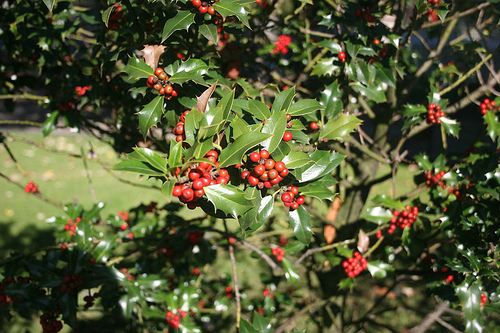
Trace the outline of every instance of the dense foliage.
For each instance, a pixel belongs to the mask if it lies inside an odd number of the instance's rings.
[[[76,330],[100,329],[118,331],[248,332],[399,331],[412,328],[415,333],[443,327],[451,331],[483,332],[499,328],[500,124],[497,113],[500,108],[498,50],[500,9],[498,1],[368,1],[254,0],[66,1],[28,1],[4,0],[0,9],[1,80],[0,95],[8,113],[20,99],[32,100],[49,113],[43,124],[4,120],[4,124],[38,125],[47,137],[57,128],[69,128],[92,135],[110,144],[123,159],[113,170],[143,174],[142,185],[157,187],[159,200],[110,216],[102,216],[103,202],[87,208],[78,203],[65,203],[60,215],[49,219],[59,243],[26,253],[11,253],[0,261],[0,315],[4,327],[12,317],[39,318],[44,332],[58,332],[65,324]],[[27,194],[49,200],[34,178],[20,184]],[[14,162],[16,154],[8,149],[12,137],[6,129],[0,137]],[[96,157],[83,153],[77,157],[90,161]],[[0,172],[4,181],[17,182]]]

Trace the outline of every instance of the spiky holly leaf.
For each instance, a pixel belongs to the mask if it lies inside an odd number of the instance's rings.
[[[252,201],[245,197],[245,192],[242,190],[232,185],[217,184],[217,185],[208,186],[204,188],[205,193],[209,201],[214,205],[215,209],[231,215],[236,219],[244,214],[253,207]]]
[[[177,12],[177,14],[172,18],[167,20],[164,27],[162,35],[162,43],[174,32],[178,30],[187,30],[192,23],[193,25],[194,21],[195,13],[186,10],[182,10]]]
[[[290,224],[293,230],[295,235],[299,241],[307,245],[309,244],[312,236],[312,231],[310,223],[310,215],[303,206],[299,206],[297,210],[290,210],[289,215],[290,220]]]
[[[319,135],[321,138],[325,138],[329,140],[335,140],[340,139],[351,133],[357,125],[358,125],[363,121],[353,115],[350,115],[340,114],[338,118],[330,120],[321,128]]]
[[[153,68],[146,64],[145,61],[134,56],[134,57],[130,58],[128,63],[123,70],[126,73],[132,78],[136,79],[137,80],[143,78],[147,78],[152,75],[154,75],[154,71]]]
[[[144,139],[145,139],[150,128],[156,125],[160,121],[162,116],[164,112],[164,96],[159,95],[149,103],[140,111],[138,112],[139,120],[139,128],[143,134]]]

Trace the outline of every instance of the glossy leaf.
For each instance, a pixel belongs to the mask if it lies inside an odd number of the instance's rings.
[[[236,16],[247,28],[251,29],[249,25],[248,18],[248,13],[247,9],[243,6],[228,0],[222,0],[213,4],[214,9],[224,18],[231,16]]]
[[[459,133],[460,129],[460,124],[455,120],[451,119],[447,117],[441,117],[440,120],[441,120],[441,124],[443,127],[446,133],[458,138]]]
[[[340,164],[346,156],[335,152],[321,151],[318,150],[310,156],[313,162],[295,170],[295,176],[299,182],[307,182],[324,176],[328,174]]]
[[[277,95],[276,95],[271,109],[271,113],[277,112],[280,111],[288,111],[292,103],[293,99],[295,95],[295,87],[292,87],[281,92]]]
[[[221,153],[219,157],[219,162],[221,168],[232,165],[241,163],[243,159],[244,154],[250,149],[254,147],[268,139],[272,135],[258,132],[252,131],[244,134],[240,136],[232,143],[227,146]]]
[[[368,209],[363,212],[360,216],[360,218],[373,222],[380,224],[386,223],[390,221],[392,219],[393,215],[392,211],[388,209],[380,207],[373,207],[375,208]]]
[[[53,13],[52,12],[58,0],[43,0],[44,4],[45,4],[49,11],[49,12]]]
[[[169,37],[170,37],[172,33],[178,30],[187,30],[192,23],[193,25],[194,21],[195,13],[185,10],[181,10],[172,18],[167,20],[163,29],[162,38],[162,43]]]
[[[339,84],[336,80],[328,86],[326,86],[321,95],[320,102],[325,109],[325,113],[328,117],[329,120],[334,117],[338,114],[343,110],[343,104],[341,98],[341,92],[339,88]]]
[[[380,195],[377,195],[373,200],[375,204],[381,205],[394,210],[401,210],[405,209],[405,205],[401,202],[399,200],[395,200],[388,196],[384,194]]]
[[[59,114],[59,111],[52,111],[45,120],[42,125],[42,132],[44,137],[48,136],[52,131],[56,129],[57,122]]]
[[[159,95],[149,103],[140,111],[138,112],[139,120],[139,128],[143,135],[144,139],[145,139],[150,128],[156,125],[160,121],[162,116],[164,112],[164,97],[161,95]]]
[[[260,101],[256,100],[249,100],[249,110],[251,114],[252,114],[258,119],[262,121],[267,119],[271,116],[271,112],[267,105]]]
[[[131,77],[136,79],[147,78],[152,75],[154,75],[154,71],[153,68],[146,64],[145,61],[134,56],[134,57],[130,58],[127,64],[123,70],[126,73]]]
[[[268,320],[258,313],[254,313],[253,322],[253,326],[259,331],[257,332],[266,333],[270,333],[273,331],[269,320]]]
[[[293,151],[281,159],[288,169],[293,169],[301,167],[309,163],[313,163],[313,162],[309,156],[305,153],[301,151]]]
[[[425,106],[421,105],[406,104],[403,108],[401,112],[404,115],[409,117],[418,116],[422,114],[427,113],[427,109]]]
[[[159,170],[147,163],[135,160],[128,160],[117,163],[112,170],[120,171],[124,171],[137,173],[149,176],[161,176],[165,175]]]
[[[284,257],[282,261],[283,265],[283,271],[284,269],[286,279],[291,283],[294,284],[297,282],[300,276],[297,274],[292,263],[286,258]]]
[[[162,157],[150,149],[146,148],[143,148],[135,147],[134,150],[137,155],[141,157],[141,160],[150,164],[157,169],[162,171],[165,172],[167,171],[166,162],[165,158]]]
[[[432,163],[427,155],[423,154],[418,154],[420,155],[415,156],[415,160],[420,168],[423,170],[429,171],[433,169]]]
[[[465,281],[456,288],[456,293],[460,300],[462,307],[464,313],[467,321],[471,322],[479,316],[481,309],[480,302],[481,304],[481,291],[477,282],[470,285]]]
[[[391,265],[381,261],[373,261],[368,263],[367,268],[371,275],[375,278],[384,278],[387,276],[387,272],[393,270],[393,269]]]
[[[259,333],[259,331],[254,328],[249,322],[244,319],[241,319],[240,324],[240,333]]]
[[[293,116],[303,116],[314,113],[315,112],[323,108],[321,104],[317,101],[312,99],[303,99],[291,105],[288,111],[289,114]]]
[[[379,85],[374,84],[370,84],[367,86],[357,82],[355,82],[353,86],[354,88],[358,90],[360,94],[377,103],[381,103],[386,102],[386,98],[384,89]]]
[[[208,186],[204,188],[206,195],[208,199],[214,206],[216,210],[220,210],[224,212],[232,215],[236,219],[252,208],[252,203],[245,196],[245,192],[238,188],[232,185],[227,185],[220,184],[216,185]]]
[[[199,27],[200,33],[211,42],[215,44],[217,43],[217,26],[214,24],[201,24]]]
[[[274,112],[271,117],[267,119],[261,131],[263,133],[271,135],[271,137],[263,142],[262,146],[270,152],[268,153],[273,153],[276,148],[282,140],[284,134],[287,128],[286,127],[287,123],[286,116],[286,111],[280,111],[278,112]]]
[[[183,151],[182,146],[182,142],[177,142],[171,138],[170,142],[170,146],[168,160],[168,164],[169,168],[174,168],[180,166],[182,163],[182,153]]]
[[[299,241],[307,245],[310,243],[312,235],[312,231],[310,223],[310,215],[303,206],[299,206],[297,210],[290,210],[289,215],[290,220],[290,224],[293,230],[295,235]]]
[[[321,129],[319,135],[321,138],[325,138],[329,140],[335,140],[340,139],[346,136],[352,132],[356,126],[360,124],[363,121],[353,115],[346,115],[342,113],[338,118],[328,121]]]
[[[498,140],[498,136],[500,135],[500,123],[494,113],[488,110],[484,116],[484,121],[487,126],[487,131],[488,137],[489,135],[493,142],[497,141],[497,148],[499,148],[500,146],[500,140]]]

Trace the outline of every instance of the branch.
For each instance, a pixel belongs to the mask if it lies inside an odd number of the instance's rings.
[[[324,304],[328,302],[324,300],[320,300],[310,304],[305,307],[298,312],[292,317],[286,321],[279,327],[273,332],[276,333],[281,333],[292,328],[295,324],[295,321],[312,309],[325,305]]]
[[[444,311],[449,307],[449,303],[447,302],[441,302],[443,303],[439,303],[435,310],[431,313],[426,316],[423,321],[420,325],[416,326],[409,331],[412,333],[424,333],[431,327],[433,323],[437,321]]]
[[[46,96],[33,95],[28,93],[24,93],[19,95],[17,94],[10,94],[0,95],[0,100],[9,99],[17,100],[21,99],[32,100],[45,100],[49,98]]]
[[[0,125],[21,125],[30,126],[41,127],[44,125],[41,123],[32,121],[22,120],[0,120]]]
[[[453,16],[447,18],[442,22],[438,20],[438,21],[425,24],[423,24],[421,28],[427,28],[440,25],[459,18],[472,14],[489,6],[491,4],[488,2],[486,2],[467,10],[458,13]]]
[[[229,251],[232,267],[233,278],[234,282],[234,286],[236,302],[236,327],[239,331],[241,316],[241,305],[238,281],[236,269],[236,263],[234,254],[234,250],[232,245],[229,245]]]

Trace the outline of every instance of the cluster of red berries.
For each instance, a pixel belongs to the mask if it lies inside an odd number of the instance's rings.
[[[4,291],[6,286],[16,282],[16,279],[13,277],[5,277],[0,284],[0,304],[9,304],[12,300],[12,298],[4,294]],[[18,277],[18,281],[19,283],[19,279]]]
[[[122,224],[121,227],[122,230],[126,230],[129,226],[129,221],[128,223],[129,216],[128,212],[124,212],[120,211],[118,214],[119,218],[120,218],[126,222]]]
[[[111,29],[116,29],[119,27],[120,21],[121,21],[123,17],[123,13],[121,13],[122,7],[121,5],[115,5],[113,9],[108,22],[108,27]]]
[[[396,227],[404,228],[409,227],[414,223],[418,215],[419,210],[417,206],[410,207],[410,205],[406,205],[404,210],[400,211],[394,211],[393,216],[391,220],[391,224],[388,228],[388,233],[391,234],[395,231]]]
[[[486,304],[488,300],[488,298],[486,294],[484,293],[482,293],[481,296],[481,303],[480,303],[483,308]]]
[[[286,35],[281,35],[277,38],[279,38],[277,42],[275,42],[275,48],[271,50],[271,54],[275,54],[279,53],[283,54],[283,55],[288,53],[288,46],[290,45],[291,41],[291,37]]]
[[[198,8],[198,10],[201,14],[205,14],[207,13],[211,15],[215,15],[216,13],[215,9],[214,9],[213,5],[215,2],[219,2],[221,0],[203,0],[205,1],[199,0],[190,0],[194,7]]]
[[[82,218],[78,217],[73,221],[72,219],[68,219],[66,224],[64,228],[65,231],[69,231],[69,235],[72,236],[75,234],[77,227],[78,223],[82,220],[80,219]]]
[[[447,187],[445,183],[442,179],[442,177],[447,173],[444,171],[442,171],[436,174],[433,174],[433,172],[429,170],[425,172],[424,176],[426,180],[425,182],[428,186],[432,187],[441,186],[444,190]]]
[[[256,0],[256,3],[261,5],[262,8],[266,8],[270,7],[270,5],[268,1],[266,0]]]
[[[274,293],[271,292],[270,288],[265,288],[263,292],[263,296],[269,296],[270,298],[274,298]]]
[[[287,187],[286,186],[285,192],[281,194],[281,199],[286,207],[289,207],[294,210],[298,209],[300,205],[304,204],[306,198],[302,195],[298,196],[299,191],[298,187],[292,185]]]
[[[77,86],[76,88],[75,86],[75,91],[78,96],[84,96],[89,89],[90,91],[90,87],[88,86]]]
[[[164,95],[166,99],[170,99],[173,97],[177,97],[178,93],[168,81],[169,77],[162,68],[155,68],[155,75],[150,75],[147,80],[147,87],[157,90],[160,95]]]
[[[197,166],[188,168],[185,173],[186,181],[185,181],[174,186],[172,193],[174,196],[179,197],[180,202],[187,203],[188,208],[193,209],[198,207],[198,200],[205,195],[204,187],[217,184],[227,184],[230,178],[228,171],[225,169],[218,169],[218,153],[214,150],[210,150],[204,157],[208,161],[199,163]],[[216,170],[212,170],[213,167],[211,163],[215,165]]]
[[[96,293],[93,295],[90,294],[84,297],[84,301],[87,303],[84,306],[84,310],[87,310],[95,304],[95,302],[94,304],[95,299],[99,297],[99,293]]]
[[[185,132],[185,128],[184,130],[185,124],[185,118],[189,113],[190,111],[188,110],[184,112],[183,113],[180,117],[179,121],[176,126],[175,128],[174,126],[173,132],[176,136],[176,141],[179,142],[183,141],[186,139]]]
[[[166,314],[166,318],[167,324],[171,327],[169,328],[175,329],[179,328],[180,324],[182,318],[186,316],[188,314],[184,311],[181,311],[181,308],[178,308],[177,311],[178,314],[173,313],[172,311],[168,311]]]
[[[272,251],[272,255],[275,256],[276,260],[280,262],[282,261],[284,256],[284,252],[283,248],[279,247],[273,247],[271,253]]]
[[[351,257],[344,261],[342,264],[343,267],[348,276],[348,277],[352,278],[359,275],[363,270],[367,268],[368,261],[358,252],[355,252],[353,257]]]
[[[339,60],[343,63],[345,63],[346,59],[346,55],[345,52],[339,52],[338,55]]]
[[[280,183],[289,173],[289,171],[281,160],[277,162],[269,157],[270,153],[264,149],[259,152],[251,152],[247,161],[247,169],[251,169],[251,171],[243,171],[241,174],[241,178],[247,181],[250,186],[256,186],[260,189],[264,188],[269,188]],[[256,165],[251,164],[250,162],[256,163]]]
[[[440,4],[440,0],[427,0],[427,2],[434,6],[439,6]]]
[[[126,276],[129,281],[135,281],[137,278],[129,272],[129,269],[125,267],[120,267],[119,270],[121,272]]]
[[[441,272],[446,274],[445,275],[445,277],[441,277],[440,280],[442,281],[446,281],[444,282],[448,284],[450,283],[454,280],[454,276],[451,274],[445,273],[448,272],[449,270],[449,268],[445,267],[441,269]]]
[[[362,9],[358,9],[355,11],[355,15],[358,19],[362,19],[370,23],[373,23],[375,20],[374,16],[373,16],[370,8],[366,8]]]
[[[31,181],[25,186],[24,191],[27,193],[35,193],[35,194],[39,192],[38,190],[38,186],[32,181]]]
[[[48,313],[44,313],[40,318],[40,323],[42,327],[43,331],[43,333],[52,333],[61,331],[63,325],[61,321],[57,320],[55,315]]]
[[[73,102],[69,102],[65,103],[58,103],[57,106],[59,111],[64,112],[68,112],[73,110]]]
[[[233,296],[233,288],[231,286],[227,286],[225,289],[227,299],[228,298],[232,298]]]
[[[69,293],[73,292],[76,288],[83,284],[83,278],[79,275],[81,274],[75,274],[70,272],[66,272],[63,277],[63,284],[62,282],[58,290],[62,293]]]
[[[433,103],[428,105],[427,110],[428,108],[427,115],[427,123],[432,124],[440,124],[441,122],[440,118],[446,115],[443,113],[445,112],[441,111],[441,106],[440,106]]]
[[[429,22],[435,22],[439,20],[439,17],[436,10],[430,9],[429,9],[427,13],[428,13],[428,18]]]
[[[464,186],[458,186],[458,185],[449,189],[449,193],[452,194],[454,194],[456,197],[457,201],[461,202],[462,201],[466,198],[466,195],[465,190],[470,189],[468,188],[472,187],[473,183],[470,183]]]
[[[485,98],[481,104],[480,103],[481,112],[484,116],[488,110],[490,111],[494,111],[495,109],[496,104],[495,101],[492,101],[486,98],[486,100]],[[500,109],[500,106],[499,108],[496,109]]]

